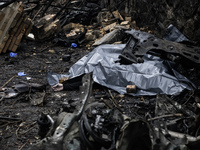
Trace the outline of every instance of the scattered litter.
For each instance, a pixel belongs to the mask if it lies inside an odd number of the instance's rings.
[[[27,39],[34,41],[35,39],[34,34],[33,33],[29,33],[27,36]]]
[[[71,47],[75,47],[73,48],[77,47],[77,44],[76,43],[72,43],[71,46]]]
[[[19,95],[18,94],[14,89],[7,89],[2,92],[0,92],[0,97],[3,98],[13,98]]]
[[[13,86],[13,88],[2,88],[2,92],[0,92],[0,97],[7,98],[12,98],[17,96],[22,93],[29,92],[34,91],[32,92],[39,91],[44,91],[45,86],[41,84],[31,83],[29,83],[22,81],[20,83]],[[35,101],[37,100],[38,102],[39,100],[38,96]],[[43,97],[44,99],[44,95],[43,93]],[[30,90],[32,91],[29,91]]]
[[[26,77],[27,80],[31,80],[33,78],[29,77]]]
[[[23,72],[19,72],[18,75],[19,76],[25,76],[27,75]]]
[[[48,52],[53,54],[54,53],[56,52],[53,50],[48,50]]]
[[[75,150],[84,149],[110,150],[115,149],[119,150],[130,149],[164,149],[168,150],[199,149],[200,139],[200,118],[199,114],[200,102],[199,74],[200,54],[199,39],[200,35],[199,20],[199,2],[187,1],[181,4],[171,1],[156,1],[149,3],[145,0],[141,1],[102,0],[82,1],[52,0],[20,1],[13,0],[0,3],[0,53],[12,52],[0,61],[2,70],[9,70],[9,74],[4,72],[0,75],[3,81],[9,76],[13,76],[0,87],[0,100],[2,109],[0,119],[0,140],[4,149],[14,148],[34,150],[39,149],[64,149],[71,149]],[[27,77],[25,73],[19,70],[25,70],[33,77]],[[19,76],[25,76],[26,82],[16,75],[16,70]],[[18,55],[14,52],[18,49],[23,51]],[[46,86],[45,73],[50,86]],[[36,80],[45,84],[30,83]],[[54,115],[56,122],[51,118],[48,113]],[[38,137],[36,132],[39,128]],[[57,71],[62,74],[52,72]],[[14,131],[16,136],[12,136]],[[173,26],[171,22],[178,27]],[[35,126],[37,122],[39,127]]]
[[[17,57],[17,53],[10,52],[10,57]]]
[[[69,54],[67,54],[63,56],[62,59],[62,60],[68,62],[66,61],[70,61],[71,57],[71,55]]]
[[[39,106],[43,106],[44,98],[46,94],[46,92],[44,91],[42,92],[37,92],[31,93],[29,97],[30,99],[30,103],[34,106],[38,105]]]
[[[47,117],[49,116],[42,113],[38,119],[37,118],[37,123],[39,127],[38,135],[39,135],[41,139],[45,137],[50,128],[50,127],[52,124],[51,120]]]
[[[136,93],[136,86],[134,85],[127,85],[126,88],[126,92],[129,93]]]

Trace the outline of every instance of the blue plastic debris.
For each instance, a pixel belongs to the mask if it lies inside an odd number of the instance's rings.
[[[10,52],[10,57],[16,57],[17,55],[17,53]]]
[[[76,43],[72,43],[71,46],[72,47],[77,47],[77,44]]]
[[[25,76],[27,75],[23,72],[19,72],[18,75],[19,76]]]

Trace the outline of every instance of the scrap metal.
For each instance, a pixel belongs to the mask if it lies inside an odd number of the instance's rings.
[[[85,108],[86,103],[90,96],[93,82],[92,83],[91,75],[89,74],[85,74],[87,75],[83,76],[82,83],[83,83],[81,87],[80,88],[80,99],[73,113],[66,113],[60,117],[58,117],[57,122],[59,122],[59,123],[55,130],[53,129],[49,131],[49,133],[53,131],[53,132],[52,136],[45,138],[38,143],[36,144],[39,145],[50,141],[54,144],[59,144],[63,139],[68,132],[70,128],[74,123],[74,122],[79,120]]]
[[[177,56],[181,56],[195,63],[200,64],[200,48],[195,46],[188,45],[182,44],[160,39],[153,35],[152,34],[132,29],[133,30],[127,31],[125,32],[130,35],[132,35],[131,36],[124,49],[119,57],[120,58],[122,63],[142,63],[143,61],[142,56],[143,56],[148,53],[150,54],[157,55],[166,56],[166,54],[172,54]]]

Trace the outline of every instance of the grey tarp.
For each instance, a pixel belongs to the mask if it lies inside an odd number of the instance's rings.
[[[58,83],[58,78],[64,76],[68,76],[72,78],[79,76],[83,74],[93,72],[93,79],[95,82],[119,92],[121,94],[126,94],[126,86],[129,85],[135,84],[137,88],[137,93],[133,93],[130,95],[156,95],[157,93],[166,94],[172,95],[180,93],[184,89],[190,89],[192,83],[186,78],[171,68],[171,62],[165,61],[156,56],[147,55],[143,57],[145,63],[137,64],[125,65],[121,65],[117,61],[119,60],[118,56],[120,55],[122,50],[125,46],[125,44],[113,45],[106,44],[97,47],[91,52],[82,58],[74,64],[66,75],[58,75],[56,82],[51,82],[53,81],[49,74],[47,77],[49,84],[52,85]]]

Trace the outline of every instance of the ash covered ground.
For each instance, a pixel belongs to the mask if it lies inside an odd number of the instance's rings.
[[[53,116],[57,116],[59,112],[62,108],[63,102],[76,97],[79,93],[78,89],[74,91],[66,91],[62,92],[67,96],[55,96],[55,93],[47,83],[46,75],[47,71],[51,71],[60,74],[67,73],[68,69],[79,59],[83,56],[89,52],[81,48],[75,48],[73,49],[69,48],[57,47],[53,46],[49,48],[49,43],[43,43],[29,42],[27,43],[22,43],[18,49],[16,58],[11,58],[9,53],[1,54],[0,59],[0,66],[1,74],[0,76],[1,86],[7,82],[11,77],[16,76],[4,87],[8,88],[12,88],[13,86],[22,82],[32,83],[36,83],[40,84],[45,85],[45,95],[43,101],[39,106],[35,106],[31,104],[31,93],[28,92],[22,93],[15,97],[14,98],[4,99],[1,100],[1,105],[0,116],[7,118],[16,118],[14,119],[2,119],[0,126],[0,136],[1,140],[0,143],[2,149],[16,149],[20,148],[24,144],[28,145],[36,142],[39,138],[38,133],[38,129],[37,120],[41,113],[49,114]],[[71,54],[71,60],[67,62],[62,60],[64,54]],[[24,72],[26,76],[18,76],[18,72]],[[28,77],[32,78],[30,79],[27,80],[27,76]]]

